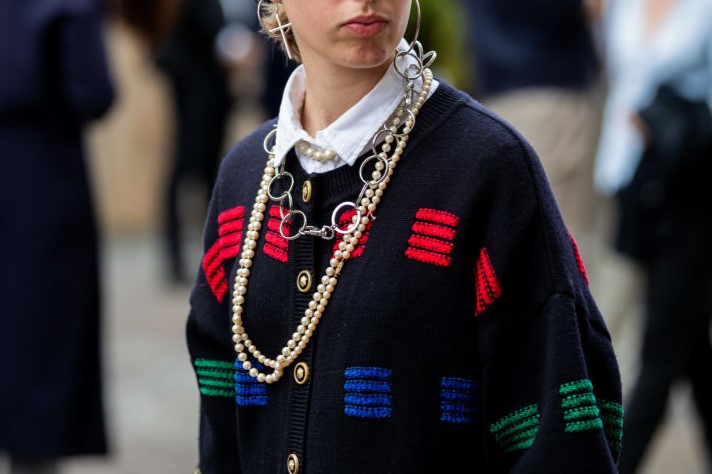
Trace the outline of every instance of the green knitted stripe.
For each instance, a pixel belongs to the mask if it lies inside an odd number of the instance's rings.
[[[594,419],[584,420],[571,422],[567,422],[565,428],[565,432],[571,433],[572,432],[577,432],[601,429],[603,428],[603,424],[600,418],[596,418]]]
[[[229,371],[213,369],[196,369],[196,374],[200,377],[212,378],[229,379],[234,381],[235,374],[235,370]]]
[[[529,418],[523,420],[519,423],[510,426],[494,434],[497,441],[499,441],[504,438],[513,434],[521,430],[527,429],[535,426],[539,427],[540,418],[538,414]]]
[[[593,386],[590,380],[586,379],[581,380],[567,383],[561,385],[559,390],[560,394],[564,395],[574,393],[574,392],[585,391],[589,392],[593,391]]]
[[[565,396],[562,402],[562,408],[571,408],[582,405],[592,405],[596,404],[596,399],[595,395],[591,392],[584,393]]]
[[[226,370],[234,370],[235,366],[233,362],[228,362],[217,360],[206,359],[202,358],[194,359],[194,364],[196,368],[212,368]]]
[[[612,415],[616,415],[622,418],[624,411],[623,406],[619,403],[609,401],[601,399],[598,399],[597,403],[602,412]]]
[[[235,368],[234,363],[217,360],[200,358],[193,361],[198,379],[199,389],[200,393],[206,396],[225,397],[235,397]]]
[[[504,451],[508,452],[525,449],[532,445],[539,429],[540,417],[537,404],[534,404],[520,409],[505,416],[490,426],[490,431]]]
[[[501,441],[500,444],[506,452],[510,447],[518,445],[523,442],[531,440],[533,442],[534,438],[535,438],[539,428],[538,425],[528,430],[523,431],[513,436],[508,438]]]
[[[617,428],[622,429],[623,425],[623,420],[621,417],[609,415],[602,412],[601,418],[605,425],[613,428]]]
[[[490,426],[490,432],[494,434],[495,433],[513,425],[517,425],[525,421],[531,417],[534,416],[538,417],[538,406],[534,404],[518,410],[502,418]]]
[[[514,451],[526,449],[532,446],[534,442],[534,438],[533,437],[531,438],[514,445],[510,446],[504,450],[506,451],[504,452],[512,452]]]
[[[234,390],[235,386],[235,382],[234,381],[214,379],[199,379],[199,385],[207,387],[216,387],[230,389]]]
[[[597,404],[601,412],[601,418],[603,422],[605,435],[610,447],[612,451],[620,452],[622,440],[623,416],[624,410],[621,404],[601,399],[598,399]]]
[[[606,425],[604,428],[604,432],[610,448],[616,452],[620,452],[622,443],[622,429],[609,429]]]
[[[586,418],[594,418],[599,419],[600,414],[599,409],[595,406],[590,406],[586,407],[581,407],[565,410],[564,415],[564,420],[568,422],[571,421],[580,420]]]
[[[234,388],[231,390],[213,388],[201,386],[199,389],[200,393],[207,396],[228,397],[232,398],[236,396]]]

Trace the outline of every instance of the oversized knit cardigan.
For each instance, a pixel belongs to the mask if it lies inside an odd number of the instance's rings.
[[[592,299],[574,240],[564,225],[535,152],[510,126],[462,93],[443,83],[423,107],[403,156],[363,238],[345,265],[334,293],[310,343],[277,383],[266,385],[251,378],[236,360],[231,339],[232,287],[241,243],[266,161],[263,140],[275,122],[267,122],[235,146],[223,161],[209,210],[204,237],[205,254],[192,297],[186,334],[201,396],[200,425],[200,468],[203,474],[226,473],[435,473],[466,472],[614,473],[622,431],[621,389],[618,369],[607,328]],[[274,359],[298,325],[338,243],[306,235],[290,242],[280,236],[278,204],[270,201],[253,261],[242,319],[259,351]],[[304,212],[311,225],[329,224],[335,206],[356,199],[361,186],[357,164],[314,176],[304,173],[292,151],[287,158],[286,169],[295,176],[294,207]],[[301,195],[305,181],[311,183],[311,195]],[[315,288],[302,293],[310,275]]]

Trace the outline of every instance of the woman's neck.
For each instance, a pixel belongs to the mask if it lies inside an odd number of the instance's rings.
[[[375,87],[382,78],[390,65],[389,61],[378,68],[358,70],[350,69],[338,69],[325,73],[316,72],[305,65],[306,73],[306,94],[301,119],[304,130],[311,136],[315,136],[318,131],[326,128],[357,103]]]

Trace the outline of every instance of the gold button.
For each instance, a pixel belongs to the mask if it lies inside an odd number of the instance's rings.
[[[310,272],[306,270],[302,270],[297,277],[297,287],[300,292],[305,293],[311,289],[312,285],[312,276]]]
[[[289,474],[298,474],[299,470],[299,460],[297,455],[293,453],[288,456],[287,465],[288,470]]]
[[[309,369],[308,365],[304,362],[300,362],[295,366],[294,373],[294,377],[296,382],[300,385],[306,384],[309,374]]]
[[[307,203],[311,200],[312,190],[312,185],[311,181],[307,180],[303,183],[302,192],[302,198],[305,203]]]

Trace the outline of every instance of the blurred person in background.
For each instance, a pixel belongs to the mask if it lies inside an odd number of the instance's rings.
[[[57,472],[62,458],[79,455],[103,455],[107,450],[102,395],[98,239],[91,191],[89,187],[83,142],[85,127],[106,113],[114,97],[102,37],[103,6],[96,0],[25,0],[0,2],[0,135],[0,175],[4,181],[0,189],[0,262],[0,298],[3,302],[0,335],[0,451],[11,458],[11,474],[48,474]]]
[[[174,111],[175,127],[171,159],[165,188],[164,225],[163,231],[167,255],[167,276],[173,281],[179,283],[186,281],[184,255],[183,233],[184,229],[180,195],[188,179],[193,178],[203,187],[207,202],[220,160],[232,98],[229,87],[229,71],[219,56],[217,46],[218,36],[226,23],[225,15],[220,0],[174,0],[181,1],[175,23],[164,40],[158,44],[155,53],[156,63],[169,80]]]
[[[473,84],[469,90],[490,108],[515,126],[530,142],[540,156],[566,224],[581,246],[581,252],[588,265],[589,277],[595,274],[594,241],[596,237],[599,207],[593,184],[593,165],[599,128],[600,63],[595,44],[593,30],[597,0],[557,0],[545,2],[526,0],[469,0],[464,2],[470,21],[469,38],[472,49]]]
[[[645,275],[645,320],[638,378],[627,401],[620,473],[636,473],[665,412],[671,387],[681,379],[689,380],[702,423],[708,453],[712,462],[712,349],[710,343],[710,320],[712,316],[712,194],[708,191],[712,172],[712,120],[709,113],[712,100],[712,3],[708,0],[612,0],[606,10],[605,38],[610,88],[596,164],[596,184],[601,191],[617,198],[618,212],[614,247],[641,266]]]

